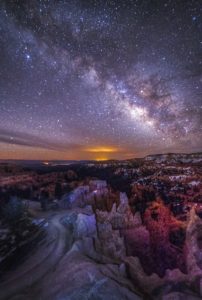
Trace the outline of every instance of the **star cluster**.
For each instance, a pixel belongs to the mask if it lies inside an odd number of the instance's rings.
[[[200,151],[202,144],[202,101],[201,97],[202,69],[201,49],[202,45],[202,29],[200,1],[176,1],[172,0],[162,1],[135,0],[127,1],[103,1],[83,0],[55,1],[51,0],[15,1],[1,1],[0,16],[0,158],[53,159],[88,159],[127,158],[155,153]]]

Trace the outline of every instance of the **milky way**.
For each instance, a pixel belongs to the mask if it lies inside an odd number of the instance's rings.
[[[202,59],[201,55],[202,41],[202,29],[200,1],[45,1],[1,1],[0,22],[0,158],[61,159],[98,159],[139,157],[153,153],[201,151],[202,141],[201,131],[202,101],[201,97],[202,87]]]

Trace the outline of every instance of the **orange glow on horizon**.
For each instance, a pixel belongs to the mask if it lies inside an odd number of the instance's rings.
[[[45,164],[52,160],[98,160],[102,161],[112,159],[122,159],[130,157],[135,157],[136,155],[131,152],[130,153],[130,149],[122,149],[115,146],[95,146],[93,145],[88,147],[83,147],[72,149],[68,149],[65,151],[45,149],[37,147],[28,147],[19,145],[15,145],[5,144],[0,143],[0,159],[3,159],[7,160],[11,159],[30,160],[42,160]]]
[[[86,148],[86,150],[84,151],[95,153],[115,153],[119,151],[119,149],[115,147],[105,146],[98,146],[96,147],[92,147]]]
[[[99,161],[106,161],[110,159],[105,157],[99,157],[101,158],[97,158],[94,160]]]

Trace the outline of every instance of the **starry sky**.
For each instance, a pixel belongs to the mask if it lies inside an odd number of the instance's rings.
[[[148,154],[172,152],[193,152],[202,151],[202,25],[200,0],[169,0],[165,1],[145,0],[104,1],[80,0],[59,1],[47,0],[7,0],[0,3],[0,159],[94,159],[101,160],[113,158],[124,159],[135,157],[142,157]]]

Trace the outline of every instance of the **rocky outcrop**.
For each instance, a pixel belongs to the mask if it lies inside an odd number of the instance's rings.
[[[147,276],[144,271],[138,258],[136,257],[126,257],[124,260],[125,263],[130,276],[132,280],[141,290],[145,291],[145,293],[150,294],[156,289],[162,285],[164,281],[156,274],[152,274],[151,276]]]
[[[33,292],[31,299],[39,299],[39,295],[42,300],[48,299],[53,300],[58,299],[81,300],[87,299],[90,300],[104,300],[108,299],[113,300],[120,300],[124,299],[129,300],[140,300],[142,299],[135,290],[128,279],[122,277],[119,271],[119,267],[108,264],[106,265],[98,264],[93,260],[85,256],[82,252],[82,248],[73,247],[70,252],[67,253],[58,265],[54,272],[47,275],[45,279],[41,281],[39,286]],[[21,298],[22,300],[27,298]]]
[[[165,277],[161,278],[156,274],[154,273],[150,275],[151,276],[146,275],[138,258],[136,257],[126,257],[124,260],[125,263],[129,274],[135,286],[137,286],[143,291],[147,294],[154,297],[154,299],[163,299],[162,297],[164,296],[164,292],[170,292],[168,291],[173,289],[172,288],[176,286],[176,282],[178,285],[187,286],[188,288],[188,275],[183,274],[179,269],[170,270],[166,270]]]
[[[198,263],[201,259],[201,249],[199,249],[198,240],[197,241],[198,235],[198,231],[199,227],[202,227],[202,222],[200,218],[196,215],[194,206],[190,212],[190,215],[188,224],[186,232],[186,239],[187,259],[187,265],[188,273],[190,277],[194,278],[198,275],[202,277],[202,268],[199,267],[199,263]]]
[[[97,222],[103,223],[107,222],[111,224],[113,229],[118,229],[133,228],[142,224],[141,217],[139,213],[137,213],[134,215],[132,214],[128,201],[128,199],[125,193],[120,193],[120,203],[118,207],[117,208],[116,203],[114,203],[110,212],[98,210],[96,210],[96,214]]]
[[[89,237],[96,236],[96,221],[95,216],[94,214],[90,215],[87,215],[80,213],[77,216],[77,218],[74,227],[74,237],[78,239],[84,237]]]
[[[95,241],[95,246],[97,251],[115,260],[119,260],[126,256],[126,250],[123,236],[121,236],[120,231],[122,229],[129,228],[133,228],[141,225],[141,219],[139,214],[133,215],[131,211],[130,207],[128,203],[128,199],[125,193],[120,193],[120,203],[117,208],[116,203],[114,203],[110,212],[100,210],[96,210],[97,231],[98,237]]]
[[[202,227],[202,221],[197,217],[195,213],[195,209],[193,208],[190,213],[187,229],[186,236],[186,254],[187,274],[182,273],[179,269],[175,269],[171,270],[167,269],[164,276],[161,278],[156,274],[146,275],[143,269],[140,261],[137,257],[131,256],[124,259],[128,272],[131,278],[135,285],[139,287],[151,296],[153,294],[156,298],[154,299],[191,299],[189,300],[199,299],[198,295],[202,296],[202,275],[201,252],[200,243],[201,239]],[[179,288],[179,286],[183,287],[183,293],[177,290],[176,282]],[[194,290],[196,293],[195,295]]]
[[[155,273],[148,275],[142,267],[144,262],[151,264],[152,267],[155,263],[155,260],[151,260],[151,248],[150,233],[147,228],[142,225],[141,219],[138,214],[133,215],[131,212],[126,195],[121,194],[119,207],[114,204],[110,212],[96,210],[97,232],[97,237],[95,240],[95,248],[96,252],[119,263],[124,262],[126,267],[126,274],[128,273],[134,284],[149,295],[155,295],[160,294],[163,287],[168,285],[167,291],[171,294],[172,290],[176,283],[184,285],[189,289],[191,283],[189,277],[190,276],[195,278],[201,274],[200,264],[202,260],[197,242],[197,234],[199,226],[197,222],[199,222],[199,218],[191,213],[186,240],[188,244],[187,248],[188,274],[182,273],[179,269],[171,268],[173,270],[165,269],[164,276],[160,277]],[[199,291],[201,287],[200,280],[196,291]],[[167,234],[163,243],[168,240],[169,235]],[[138,257],[144,257],[144,261],[140,261]],[[167,295],[162,294],[160,300]],[[159,227],[160,232],[165,229]],[[157,239],[161,238],[157,234]]]
[[[202,238],[202,222],[200,218],[196,215],[194,206],[190,212],[190,215],[188,224],[186,232],[186,244],[187,266],[189,282],[196,290],[196,291],[200,293],[200,296],[202,296],[202,260],[201,253],[200,242]]]
[[[119,230],[114,230],[112,229],[112,225],[109,223],[97,223],[97,230],[98,238],[95,239],[95,245],[96,251],[97,251],[108,257],[109,257],[115,261],[118,261],[125,257],[126,253],[124,241],[123,237],[120,236],[120,234]]]
[[[152,256],[151,234],[149,229],[142,225],[141,217],[137,213],[133,215],[129,206],[127,196],[121,192],[119,204],[114,203],[110,212],[97,209],[95,213],[96,217],[97,235],[93,242],[92,238],[90,248],[94,246],[94,250],[90,254],[87,246],[83,247],[84,252],[95,260],[105,263],[113,262],[125,266],[122,272],[123,276],[129,274],[134,286],[139,288],[147,294],[157,299],[171,299],[168,297],[178,297],[175,299],[181,299],[183,293],[179,293],[176,289],[176,282],[181,286],[185,286],[188,291],[183,294],[184,300],[191,292],[190,288],[194,288],[197,293],[202,293],[202,257],[201,253],[202,227],[202,223],[196,215],[194,210],[191,211],[190,218],[188,223],[186,239],[186,249],[187,275],[177,268],[171,267],[170,271],[168,262],[162,276],[155,273],[150,273],[151,269],[155,272],[155,260]],[[150,223],[154,223],[152,230],[156,229],[153,243],[154,245],[163,236],[160,244],[164,247],[169,243],[169,230],[165,232],[165,227],[162,222],[157,229],[154,225],[156,225],[155,220],[156,215],[152,216]],[[165,219],[166,211],[159,215],[165,222],[172,223],[171,217]],[[192,297],[186,299],[195,299],[194,293]],[[145,267],[146,265],[150,266],[150,270]],[[180,259],[176,255],[176,260]]]
[[[150,236],[148,231],[145,226],[140,226],[133,228],[125,229],[121,231],[125,241],[126,249],[127,256],[131,256],[138,257],[144,270],[147,274],[150,274],[151,272],[152,261],[151,257],[150,240]]]
[[[74,213],[70,213],[64,217],[63,216],[62,223],[62,224],[71,230],[73,234],[74,239],[80,239],[86,237],[92,237],[96,236],[97,232],[96,226],[96,222],[95,215],[91,213],[91,214],[80,213],[72,212]]]

